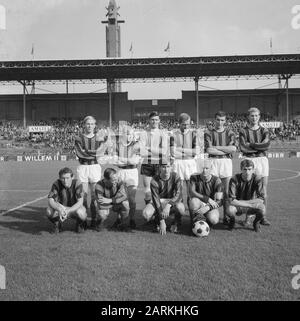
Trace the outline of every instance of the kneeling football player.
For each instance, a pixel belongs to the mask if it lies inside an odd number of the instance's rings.
[[[257,176],[254,172],[254,165],[253,161],[249,159],[246,159],[241,162],[241,173],[236,175],[230,180],[229,187],[229,205],[227,211],[230,218],[229,229],[233,229],[235,225],[235,215],[240,215],[244,214],[249,215],[254,215],[253,227],[256,232],[260,232],[260,223],[264,218],[266,211],[264,203],[265,197],[265,188],[262,179]]]
[[[153,218],[157,228],[161,235],[166,235],[166,224],[165,220],[171,215],[175,216],[170,229],[172,233],[178,233],[178,228],[181,224],[181,216],[185,213],[185,208],[182,199],[182,182],[179,176],[174,172],[172,170],[170,159],[168,159],[161,161],[158,173],[152,179],[150,185],[152,201],[151,203],[147,204],[143,212],[143,216],[148,222]]]
[[[220,178],[211,174],[212,164],[211,160],[204,160],[203,170],[201,174],[196,174],[191,176],[190,181],[190,196],[191,198],[189,202],[190,209],[191,221],[192,225],[199,220],[206,219],[207,223],[211,227],[219,222],[219,209],[222,203],[223,197],[223,187],[222,182]]]
[[[83,205],[84,195],[82,184],[76,179],[73,179],[73,171],[69,168],[65,167],[59,171],[59,179],[54,182],[52,186],[51,190],[48,196],[48,206],[46,210],[46,214],[49,220],[54,224],[53,233],[58,234],[62,229],[62,224],[66,219],[71,218],[76,219],[76,231],[80,233],[84,232],[84,229],[87,216],[86,209]]]
[[[117,171],[113,168],[107,168],[104,172],[104,178],[97,183],[95,189],[96,198],[97,206],[97,212],[96,225],[95,230],[99,232],[102,229],[104,221],[106,220],[111,210],[117,213],[118,217],[120,217],[120,223],[115,227],[120,230],[124,231],[128,230],[129,206],[127,195],[124,183],[118,177]]]

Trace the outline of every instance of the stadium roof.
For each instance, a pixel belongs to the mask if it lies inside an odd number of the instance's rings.
[[[99,79],[105,80],[110,79],[124,79],[122,80],[169,78],[196,78],[220,77],[261,76],[268,75],[272,76],[285,75],[300,75],[300,54],[281,54],[283,55],[219,56],[193,57],[144,58],[134,58],[128,59],[118,58],[114,58],[94,60],[65,60],[31,61],[6,61],[0,62],[0,82],[42,81],[64,81],[68,80]]]

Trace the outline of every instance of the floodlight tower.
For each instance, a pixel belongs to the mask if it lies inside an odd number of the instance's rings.
[[[110,58],[113,57],[121,57],[121,30],[119,24],[126,22],[123,20],[118,20],[118,16],[120,16],[118,12],[120,8],[117,5],[115,0],[110,0],[107,8],[106,6],[107,12],[106,17],[108,17],[106,21],[102,21],[102,23],[107,24],[106,29],[106,57]],[[111,92],[121,92],[121,85],[120,81],[115,81],[112,79],[108,80],[107,87]]]

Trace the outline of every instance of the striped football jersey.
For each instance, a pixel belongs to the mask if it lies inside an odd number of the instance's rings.
[[[241,129],[239,133],[239,137],[240,149],[244,156],[249,157],[259,157],[266,156],[266,152],[268,149],[270,145],[270,138],[269,131],[268,129],[261,126],[259,126],[259,128],[255,130],[251,129],[247,126],[246,127]]]

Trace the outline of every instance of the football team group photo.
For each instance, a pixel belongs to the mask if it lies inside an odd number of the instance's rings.
[[[299,217],[300,155],[300,7],[292,0],[282,2],[225,0],[219,3],[193,0],[186,1],[136,0],[46,0],[17,1],[0,0],[0,301],[146,301],[168,302],[213,301],[298,301],[300,297],[300,222]]]

